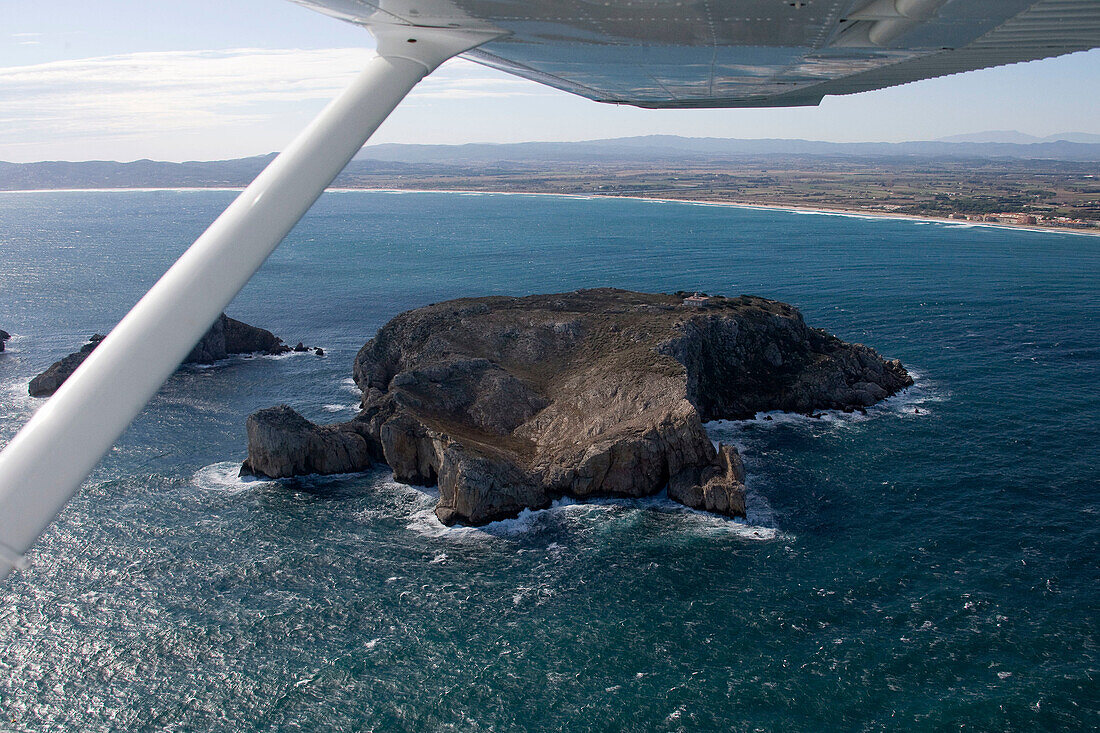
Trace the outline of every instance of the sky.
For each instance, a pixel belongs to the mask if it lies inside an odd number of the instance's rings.
[[[373,41],[366,31],[283,0],[0,0],[0,161],[112,159],[211,160],[262,154],[282,149],[358,72],[372,53]],[[817,108],[741,110],[648,110],[597,103],[461,60],[452,60],[419,85],[375,135],[370,143],[445,143],[580,140],[651,134],[744,138],[797,138],[843,142],[924,140],[989,130],[1015,130],[1039,136],[1073,131],[1100,134],[1100,49],[1057,58],[952,76],[846,97],[829,97]]]

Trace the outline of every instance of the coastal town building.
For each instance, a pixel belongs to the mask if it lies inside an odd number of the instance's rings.
[[[692,307],[701,307],[707,304],[710,298],[697,292],[692,295],[684,299],[684,305]]]

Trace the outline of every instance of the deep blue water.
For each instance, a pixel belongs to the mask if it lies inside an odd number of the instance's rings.
[[[325,349],[328,354],[234,360],[174,375],[37,546],[31,568],[0,584],[0,727],[21,730],[798,730],[1094,730],[1100,723],[1097,614],[1100,592],[1100,239],[1062,234],[652,202],[519,196],[360,193],[327,193],[227,311],[232,316]],[[679,510],[664,500],[562,506],[478,530],[444,530],[431,518],[432,496],[394,482],[384,473],[313,480],[244,483],[235,478],[248,412],[285,401],[315,420],[346,419],[358,397],[349,380],[354,352],[398,311],[461,295],[548,292],[605,285],[648,290],[759,294],[795,303],[809,322],[903,360],[918,376],[918,387],[861,417],[782,418],[710,426],[714,437],[740,444],[750,475],[749,525]],[[16,335],[0,362],[0,445],[6,443],[39,403],[24,395],[28,378],[97,331],[105,332],[234,196],[231,192],[0,193],[0,326]]]

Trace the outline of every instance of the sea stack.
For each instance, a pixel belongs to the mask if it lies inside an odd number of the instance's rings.
[[[182,363],[209,364],[233,354],[247,354],[251,353],[272,354],[286,353],[290,349],[279,338],[269,331],[249,325],[228,317],[223,312]],[[53,394],[99,344],[106,337],[96,333],[77,351],[54,363],[30,382],[28,389],[30,396],[45,397]]]
[[[11,338],[10,334],[4,330],[0,329],[0,352],[5,351],[5,342]]]
[[[684,296],[601,289],[549,295],[471,298],[441,303],[400,314],[358,352],[352,373],[363,394],[360,413],[350,422],[318,427],[285,406],[253,414],[248,423],[248,458],[241,472],[271,477],[365,469],[377,460],[389,465],[398,481],[440,487],[436,514],[443,523],[481,524],[549,505],[555,498],[640,497],[662,491],[687,506],[731,516],[744,516],[744,472],[735,447],[712,444],[702,425],[708,420],[749,418],[759,411],[781,410],[809,414],[816,410],[865,408],[913,383],[901,363],[807,325],[793,306],[757,297],[713,297],[685,304]]]

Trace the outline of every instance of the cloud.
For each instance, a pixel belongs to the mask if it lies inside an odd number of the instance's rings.
[[[154,135],[217,135],[226,130],[314,112],[346,86],[374,53],[364,48],[311,49],[242,49],[176,52],[148,52],[0,68],[0,107],[6,120],[0,133],[0,159],[43,159],[50,144],[107,141]],[[536,85],[462,60],[453,60],[419,85],[410,98],[410,103],[518,96],[542,93]]]

